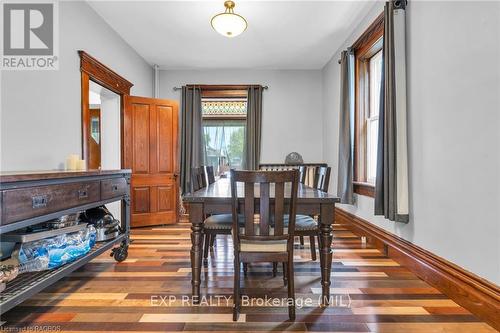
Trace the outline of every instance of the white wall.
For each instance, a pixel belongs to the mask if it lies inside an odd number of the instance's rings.
[[[283,163],[287,154],[293,151],[299,152],[306,162],[322,162],[322,104],[321,71],[317,70],[162,70],[160,74],[160,98],[180,100],[181,91],[173,91],[171,87],[189,84],[257,84],[268,85],[269,89],[263,92],[263,102],[262,149],[261,162],[269,162]]]
[[[442,257],[461,266],[482,277],[500,285],[500,129],[500,2],[423,2],[411,1],[407,11],[407,43],[408,107],[411,219],[408,224],[395,223],[373,215],[373,199],[359,195],[355,206],[341,205],[345,209]],[[324,108],[324,156],[326,161],[336,167],[338,158],[339,69],[337,52],[323,70]],[[381,3],[360,25],[343,46],[350,45],[383,9]],[[336,191],[336,179],[332,179],[332,190]]]
[[[132,91],[133,95],[152,96],[152,69],[121,37],[104,22],[100,16],[84,2],[71,2],[61,1],[59,9],[60,25],[60,57],[59,71],[6,71],[1,73],[1,170],[20,170],[53,169],[61,167],[67,155],[71,153],[81,153],[81,118],[79,57],[76,50],[83,49],[134,84]]]

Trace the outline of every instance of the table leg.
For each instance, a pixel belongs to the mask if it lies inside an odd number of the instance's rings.
[[[326,307],[329,303],[330,293],[330,287],[331,283],[330,279],[332,260],[332,252],[331,245],[333,237],[332,230],[332,225],[334,217],[334,213],[335,205],[330,203],[331,204],[321,204],[321,215],[319,226],[320,236],[320,254],[321,274],[322,296],[321,305]]]
[[[190,203],[189,212],[189,217],[191,224],[191,238],[192,246],[190,256],[191,254],[192,281],[191,279],[192,289],[192,299],[194,304],[198,304],[200,299],[201,270],[202,259],[203,253],[202,249],[203,229],[203,203]]]

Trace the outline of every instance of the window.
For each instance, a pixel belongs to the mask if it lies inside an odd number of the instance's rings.
[[[216,174],[220,174],[232,168],[239,169],[243,169],[244,158],[247,102],[246,98],[227,98],[223,99],[211,98],[204,98],[202,101],[202,118],[204,145],[204,164],[213,166]]]
[[[378,132],[378,119],[380,103],[380,90],[382,63],[382,51],[379,51],[369,59],[369,110],[366,118],[367,138],[367,156],[366,179],[368,183],[375,183],[377,154]]]
[[[383,15],[381,15],[365,32],[353,46],[355,54],[355,125],[354,170],[354,191],[359,194],[373,196],[376,175],[379,115],[382,68],[382,59]]]

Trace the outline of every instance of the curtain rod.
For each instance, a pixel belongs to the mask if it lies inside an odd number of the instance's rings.
[[[192,85],[188,85],[188,87],[198,86],[199,87],[203,90],[243,90],[249,88],[247,87],[260,86],[258,85],[202,85],[196,84],[194,85],[190,84]],[[182,87],[173,87],[174,92],[182,89]],[[261,87],[265,90],[268,90],[269,88],[267,85]]]

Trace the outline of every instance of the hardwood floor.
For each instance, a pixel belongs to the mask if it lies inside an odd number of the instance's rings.
[[[295,273],[296,295],[299,301],[312,303],[298,309],[296,322],[289,322],[286,306],[262,306],[266,294],[277,302],[286,297],[281,271],[273,278],[271,264],[252,264],[242,285],[243,295],[253,296],[246,301],[254,306],[243,306],[239,322],[232,323],[231,295],[233,282],[231,241],[229,237],[219,237],[208,266],[203,273],[201,306],[190,306],[190,224],[182,223],[174,226],[134,229],[132,235],[134,241],[129,250],[129,258],[124,262],[117,265],[109,255],[104,255],[2,316],[2,321],[6,321],[1,330],[11,327],[35,330],[77,332],[160,331],[250,331],[376,332],[411,333],[455,332],[466,333],[496,332],[493,328],[482,322],[469,312],[377,250],[362,243],[361,239],[341,225],[334,225],[334,260],[332,272],[332,307],[318,308],[317,303],[321,293],[319,262],[311,262],[308,245],[303,249],[296,248]]]

